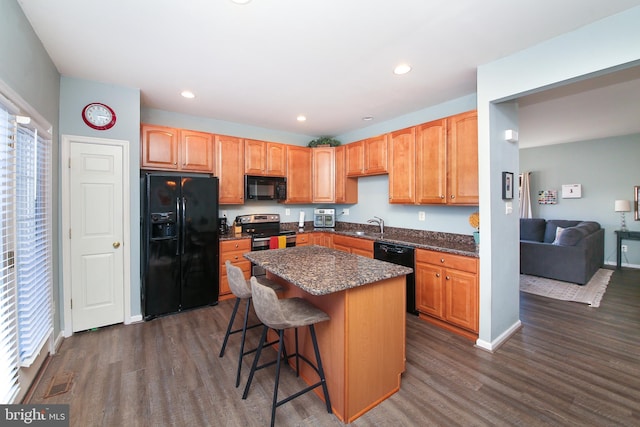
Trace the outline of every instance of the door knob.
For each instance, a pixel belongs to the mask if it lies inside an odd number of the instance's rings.
[[[114,242],[113,245],[113,247],[117,249],[118,248],[120,247],[120,242]]]

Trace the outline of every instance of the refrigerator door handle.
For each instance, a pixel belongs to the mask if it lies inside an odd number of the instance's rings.
[[[179,216],[180,212],[180,198],[176,198],[176,216]],[[180,243],[179,241],[177,245],[176,243],[176,251],[175,255],[177,256],[180,255]],[[181,237],[179,233],[177,233],[177,234],[178,239],[182,238]]]
[[[182,218],[181,222],[182,222],[181,254],[184,254],[185,252],[186,228],[186,199],[184,196],[182,199]]]

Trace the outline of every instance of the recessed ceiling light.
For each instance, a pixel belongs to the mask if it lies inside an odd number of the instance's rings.
[[[181,91],[181,95],[185,98],[191,99],[195,98],[195,94],[193,92],[186,90],[182,92]]]
[[[251,0],[231,0],[232,2],[237,4],[242,5],[248,4]]]
[[[300,122],[305,122],[307,120],[306,116],[302,115],[298,115],[297,117],[297,121]]]
[[[373,117],[371,116],[366,116],[361,119],[364,121],[372,121],[373,119]]]
[[[410,66],[407,64],[400,64],[396,66],[394,70],[394,74],[398,75],[402,75],[408,73],[410,70],[411,72],[411,66]]]

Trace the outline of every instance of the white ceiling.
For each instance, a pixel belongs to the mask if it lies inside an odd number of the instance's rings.
[[[371,125],[361,118],[371,115],[377,123],[476,92],[476,67],[639,4],[640,0],[317,0],[252,0],[248,5],[237,5],[228,0],[17,0],[62,75],[140,89],[144,107],[240,123],[313,136],[338,135]],[[522,99],[520,138],[522,146],[590,138],[585,123],[597,125],[598,132],[610,134],[611,115],[620,120],[615,127],[628,133],[640,131],[637,96],[640,85],[640,73],[618,74],[619,82],[582,83]],[[395,65],[407,61],[413,68],[409,74],[400,77],[391,73]],[[621,107],[636,120],[632,129],[622,119]],[[194,92],[197,97],[190,101],[179,96],[185,88]],[[585,109],[601,107],[596,122]],[[308,116],[305,123],[295,121],[299,113]],[[589,136],[575,137],[578,128]]]

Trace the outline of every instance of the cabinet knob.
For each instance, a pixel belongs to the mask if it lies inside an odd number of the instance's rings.
[[[455,195],[451,195],[450,198],[453,199],[455,198]]]
[[[239,246],[236,242],[235,247],[236,248],[240,247]]]
[[[441,195],[440,198],[443,199],[446,197],[443,195]]]
[[[445,277],[446,280],[450,280],[450,277],[448,276]]]
[[[238,256],[235,256],[234,259],[237,260],[239,259]]]
[[[177,165],[177,162],[172,163],[175,165]]]
[[[445,262],[445,259],[443,258],[441,258],[440,262],[443,263]]]
[[[440,273],[436,273],[435,277],[436,276],[438,279],[440,277]]]

